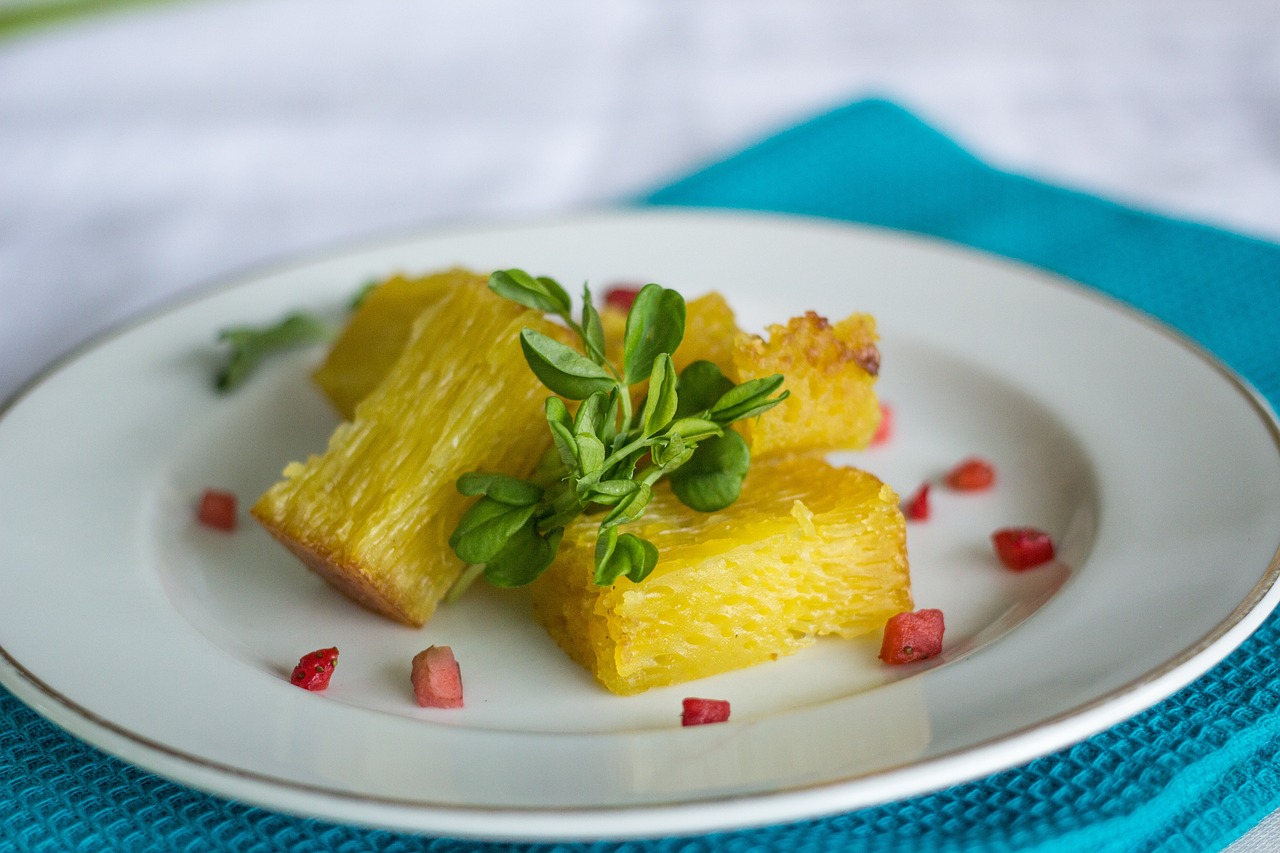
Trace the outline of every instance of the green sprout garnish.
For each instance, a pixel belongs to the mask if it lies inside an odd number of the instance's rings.
[[[527,584],[545,571],[555,557],[566,525],[586,512],[602,512],[595,552],[594,582],[607,587],[622,575],[639,583],[654,569],[659,556],[653,543],[618,529],[641,517],[652,498],[655,482],[666,476],[678,500],[696,510],[712,513],[737,500],[750,463],[749,448],[729,424],[762,414],[787,398],[781,374],[734,384],[710,361],[693,362],[677,378],[671,356],[684,336],[686,302],[678,292],[651,283],[641,289],[627,315],[621,365],[615,366],[606,358],[603,327],[588,287],[584,284],[580,323],[572,317],[570,296],[555,280],[512,269],[493,273],[488,285],[495,293],[521,305],[559,317],[581,340],[582,352],[528,327],[521,331],[520,342],[527,364],[540,381],[554,394],[544,404],[553,446],[531,480],[493,473],[473,472],[462,475],[456,483],[461,494],[479,497],[459,521],[449,540],[455,554],[471,566],[449,595],[451,601],[480,573],[493,585],[507,588]],[[632,387],[648,380],[647,394],[637,412],[632,409]],[[564,400],[582,401],[572,415]]]
[[[315,316],[304,313],[292,313],[274,325],[260,327],[242,326],[223,329],[217,338],[231,346],[228,359],[215,378],[215,386],[219,392],[229,392],[243,383],[256,369],[265,357],[281,351],[325,341],[332,337],[334,330]]]

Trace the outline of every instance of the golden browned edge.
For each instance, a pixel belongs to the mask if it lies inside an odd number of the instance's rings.
[[[1280,545],[1249,595],[1209,633],[1164,665],[1093,700],[1028,726],[921,761],[908,761],[864,773],[821,782],[800,784],[777,790],[718,796],[707,800],[682,799],[641,805],[556,807],[443,804],[403,798],[354,793],[247,770],[170,747],[106,719],[65,696],[31,672],[0,645],[0,658],[37,691],[87,722],[152,751],[212,771],[286,789],[351,802],[418,809],[437,808],[445,811],[484,814],[537,813],[566,816],[578,813],[598,814],[660,809],[696,809],[713,803],[757,800],[775,796],[829,789],[838,785],[890,775],[909,767],[924,767],[942,764],[959,756],[1018,739],[1034,731],[1066,721],[1107,704],[1161,678],[1203,653],[1232,629],[1262,602],[1280,577]],[[981,258],[1017,269],[1048,286],[1067,290],[1112,310],[1117,310],[1156,333],[1179,343],[1211,367],[1245,398],[1265,424],[1276,450],[1280,453],[1280,422],[1255,390],[1211,352],[1190,337],[1126,303],[1093,288],[1033,266],[971,247],[961,247],[865,225],[865,230],[928,244],[937,251]],[[67,364],[120,336],[216,293],[266,273],[261,269],[201,290],[140,315],[72,349],[31,378],[0,404],[0,419],[30,393]],[[791,220],[826,229],[848,229],[848,224],[820,218],[789,216]],[[749,221],[777,215],[738,211],[717,211],[718,217]],[[968,775],[947,780],[951,784],[995,771],[985,766]],[[850,808],[866,807],[882,801],[872,796]],[[285,262],[265,268],[268,272],[289,267]],[[1038,754],[1076,742],[1074,737]],[[530,834],[530,839],[547,840],[556,836]],[[465,226],[440,233],[467,233]],[[671,211],[656,207],[652,212],[671,216]],[[229,797],[216,789],[205,789],[218,796]],[[336,249],[329,257],[340,257],[342,252]],[[41,713],[47,721],[67,729]]]
[[[368,571],[358,564],[343,564],[336,560],[331,552],[319,545],[294,536],[281,525],[264,516],[254,507],[250,512],[266,530],[317,575],[352,600],[370,610],[407,626],[418,628],[425,624],[425,620],[408,613]]]

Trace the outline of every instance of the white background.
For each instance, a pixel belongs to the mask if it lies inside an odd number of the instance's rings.
[[[1149,209],[1280,240],[1280,5],[1266,0],[1219,2],[948,0],[920,3],[831,0],[570,0],[537,4],[500,0],[449,3],[400,0],[190,0],[60,24],[0,40],[0,401],[69,348],[150,306],[244,268],[388,232],[578,210],[648,191],[782,127],[862,96],[886,96],[913,110],[991,163]]]

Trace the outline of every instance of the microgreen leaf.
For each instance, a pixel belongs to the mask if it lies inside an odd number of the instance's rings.
[[[562,400],[557,397],[550,397],[546,400],[545,407],[548,424],[555,448],[564,467],[571,472],[579,466],[579,452],[571,418]]]
[[[648,437],[664,429],[671,421],[677,408],[676,376],[670,354],[660,353],[653,362],[648,389],[648,395],[641,418],[643,436]]]
[[[769,395],[779,388],[785,380],[781,374],[775,374],[771,376],[753,379],[735,386],[724,394],[709,411],[709,417],[719,423],[724,424],[758,415],[772,408],[789,396],[789,391],[783,391],[778,397],[770,399]]]
[[[677,435],[686,441],[693,442],[698,442],[713,436],[720,436],[723,432],[722,427],[715,422],[704,418],[692,417],[684,417],[673,422],[666,432],[672,435]]]
[[[319,319],[306,313],[292,313],[274,325],[262,327],[240,326],[222,330],[217,337],[231,346],[227,362],[215,377],[215,386],[219,392],[228,392],[242,384],[266,356],[280,351],[328,340],[334,331]]]
[[[456,488],[461,494],[470,496],[485,495],[501,503],[513,506],[526,506],[538,504],[543,495],[544,489],[532,483],[504,474],[494,473],[470,472],[462,475],[457,479]]]
[[[620,411],[622,389],[616,387],[609,395],[598,434],[602,441],[612,450],[616,449],[614,442],[620,435],[618,428],[618,422]]]
[[[349,302],[349,310],[354,311],[359,309],[378,286],[382,283],[382,279],[374,278],[363,283],[359,289],[351,298]]]
[[[599,391],[607,393],[616,386],[616,381],[599,365],[585,357],[570,347],[542,333],[530,328],[524,328],[521,333],[521,346],[529,367],[543,384],[553,392],[570,399],[582,400]]]
[[[681,418],[709,410],[723,395],[734,387],[734,383],[723,374],[719,367],[710,361],[699,360],[691,363],[680,373],[677,384],[679,400],[676,417]]]
[[[467,563],[487,563],[503,549],[516,531],[532,518],[537,505],[511,506],[486,496],[469,508],[457,525],[450,538],[449,545],[460,559]]]
[[[607,453],[605,446],[594,434],[581,434],[576,436],[580,462],[579,467],[582,475],[586,476],[599,473],[605,461]]]
[[[643,581],[655,568],[659,557],[659,553],[655,545],[649,541],[631,534],[621,534],[615,553],[625,550],[629,552],[631,567],[626,573],[628,578],[636,583]]]
[[[693,509],[704,512],[712,512],[725,508],[737,500],[749,468],[750,452],[743,438],[734,430],[726,430],[723,435],[700,443],[690,459],[670,475],[671,489],[681,502]]]
[[[549,567],[557,552],[564,531],[563,527],[557,527],[544,534],[538,532],[535,524],[531,519],[512,535],[503,549],[486,563],[484,571],[485,578],[493,585],[501,587],[518,587],[530,583]]]
[[[613,555],[616,550],[619,534],[615,526],[606,529],[602,528],[598,533],[594,555],[594,581],[596,585],[609,586],[620,576],[625,573],[628,566],[621,564],[611,566]]]
[[[594,579],[595,585],[608,586],[624,575],[638,583],[651,573],[658,560],[658,551],[653,544],[632,534],[618,534],[616,528],[601,531],[596,547]]]
[[[597,363],[602,365],[606,363],[604,330],[601,318],[593,303],[589,287],[584,282],[582,302],[582,311],[581,334],[588,357]]]
[[[641,290],[627,315],[624,337],[623,378],[627,384],[633,384],[649,377],[654,359],[661,353],[672,354],[683,338],[686,318],[686,308],[684,300],[679,293],[656,284],[648,284]]]
[[[576,435],[589,435],[598,436],[601,430],[609,404],[609,395],[604,392],[595,392],[583,401],[574,417],[573,428]]]
[[[569,474],[573,466],[564,462],[560,455],[560,448],[554,443],[541,454],[533,470],[528,477],[528,481],[546,488],[565,479]]]
[[[694,443],[687,442],[677,433],[671,433],[651,450],[651,457],[658,470],[655,475],[650,475],[655,479],[662,474],[670,472],[684,464],[690,457],[698,445]]]
[[[529,308],[567,317],[571,309],[571,301],[566,291],[552,279],[544,277],[535,278],[521,269],[498,270],[490,275],[488,286],[494,293]]]
[[[622,497],[601,522],[601,528],[610,527],[630,523],[641,516],[652,498],[652,490],[648,484],[641,482],[636,490]]]
[[[586,491],[589,498],[592,502],[606,506],[613,506],[629,495],[639,490],[640,484],[630,479],[613,479],[592,483]]]

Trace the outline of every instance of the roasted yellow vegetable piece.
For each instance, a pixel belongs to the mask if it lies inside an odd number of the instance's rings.
[[[866,448],[882,417],[874,388],[880,361],[874,317],[856,313],[833,325],[813,311],[782,324],[768,327],[768,338],[742,334],[736,340],[733,355],[733,372],[726,375],[739,382],[779,373],[783,374],[790,399],[760,417],[742,424],[742,432],[751,447],[753,458],[779,454]]]
[[[732,309],[722,295],[717,292],[712,292],[687,302],[686,337],[673,355],[674,366],[678,372],[694,361],[705,360],[717,364],[724,372],[731,366],[735,340],[740,333]]]
[[[486,277],[464,269],[454,269],[418,278],[408,278],[399,274],[377,284],[362,301],[331,348],[325,361],[313,374],[313,378],[344,419],[352,419],[357,404],[374,389],[392,367],[410,337],[414,322],[424,309],[435,303],[456,286],[484,284]]]
[[[556,561],[532,586],[533,613],[563,650],[613,692],[625,695],[745,667],[793,653],[823,635],[850,637],[880,629],[893,614],[912,609],[903,520],[894,491],[870,474],[855,469],[835,467],[814,456],[755,461],[739,500],[721,512],[706,514],[687,509],[662,488],[642,518],[625,529],[652,541],[661,554],[654,572],[638,585],[623,577],[610,587],[596,586],[591,579],[597,520],[580,519],[567,529]]]
[[[737,383],[781,372],[792,397],[785,403],[740,427],[755,456],[865,448],[874,434],[881,415],[874,388],[879,369],[878,339],[873,316],[856,313],[833,325],[814,311],[767,329],[768,338],[747,334],[737,327],[733,311],[721,294],[712,292],[687,302],[685,338],[672,357],[678,372],[697,359],[714,362],[729,379]],[[610,357],[620,357],[626,313],[609,307],[602,313]]]
[[[564,333],[537,313],[496,296],[478,279],[458,282],[419,315],[404,350],[378,386],[355,408],[353,420],[338,426],[325,453],[285,468],[285,477],[262,496],[251,511],[273,535],[334,586],[371,609],[410,625],[423,625],[464,567],[447,545],[451,532],[472,499],[459,494],[454,483],[462,473],[479,469],[524,476],[549,442],[542,409],[547,392],[526,366],[518,341],[521,327],[532,327],[552,336]]]

